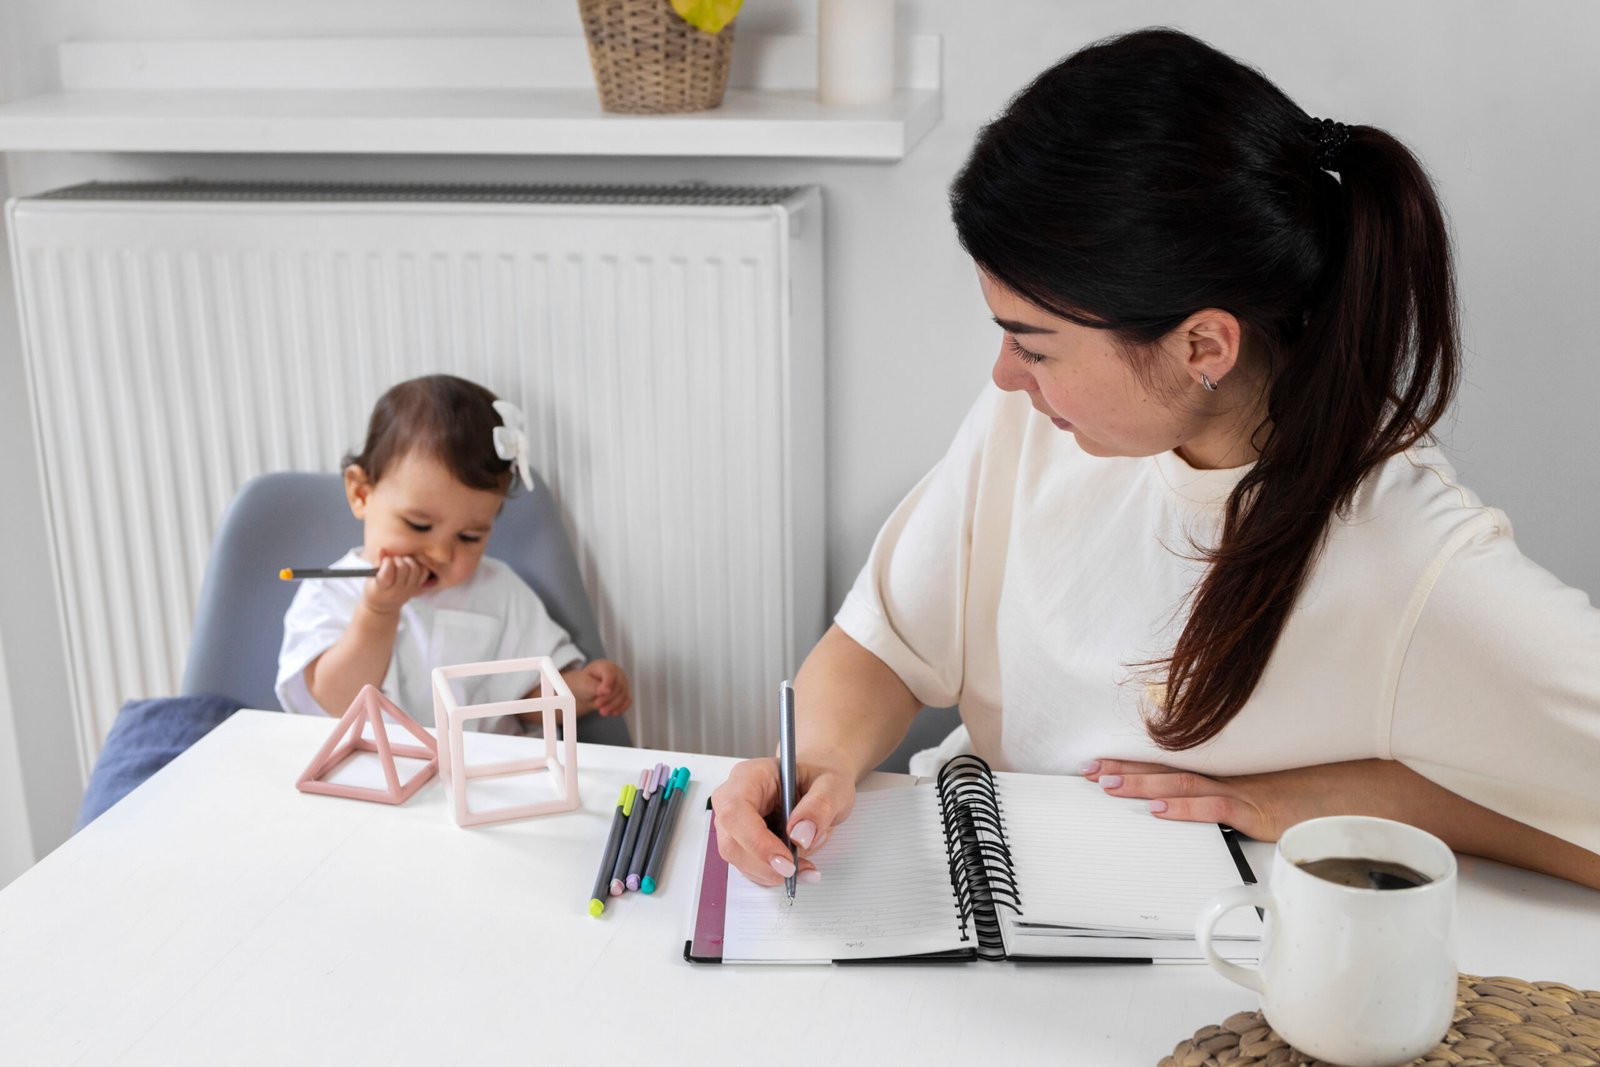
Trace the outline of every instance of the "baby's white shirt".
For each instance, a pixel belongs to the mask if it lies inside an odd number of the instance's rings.
[[[545,655],[562,671],[583,662],[584,657],[563,628],[551,619],[540,597],[504,562],[485,556],[472,576],[460,585],[417,595],[402,605],[393,654],[381,690],[420,725],[434,725],[431,670],[440,666]],[[307,666],[336,642],[348,626],[361,599],[365,579],[330,579],[303,581],[286,615],[275,691],[285,712],[341,716],[346,709],[324,709],[314,700],[304,680]],[[458,685],[457,696],[464,704],[476,704],[518,699],[537,684],[536,674],[514,673],[467,679]],[[332,566],[339,568],[371,567],[354,548]],[[517,733],[509,721],[479,720],[480,729]]]

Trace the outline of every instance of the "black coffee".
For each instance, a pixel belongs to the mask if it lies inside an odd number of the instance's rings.
[[[1431,878],[1403,864],[1367,858],[1333,857],[1299,863],[1295,866],[1315,876],[1340,885],[1365,889],[1388,890],[1412,888],[1432,882]]]

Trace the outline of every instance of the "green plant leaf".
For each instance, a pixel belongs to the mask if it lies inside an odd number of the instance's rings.
[[[703,31],[713,34],[719,33],[738,13],[743,0],[670,0],[673,10],[688,23]]]

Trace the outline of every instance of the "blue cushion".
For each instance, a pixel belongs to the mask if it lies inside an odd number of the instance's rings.
[[[234,699],[208,695],[189,695],[130,701],[121,708],[93,769],[74,830],[81,829],[241,707]]]

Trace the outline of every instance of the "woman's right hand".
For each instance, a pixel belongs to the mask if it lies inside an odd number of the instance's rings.
[[[771,757],[743,761],[733,768],[727,780],[712,795],[720,856],[754,883],[770,887],[779,886],[793,870],[788,845],[768,828],[767,815],[781,809],[781,781],[778,761]],[[849,815],[856,793],[854,777],[837,769],[805,762],[797,763],[799,796],[788,828],[801,856],[799,880],[816,882],[822,876],[808,857],[823,846],[836,826]]]
[[[427,567],[411,556],[385,556],[379,562],[376,575],[366,581],[363,591],[363,601],[368,609],[379,614],[391,614],[397,612],[407,601],[421,592],[431,573]]]

